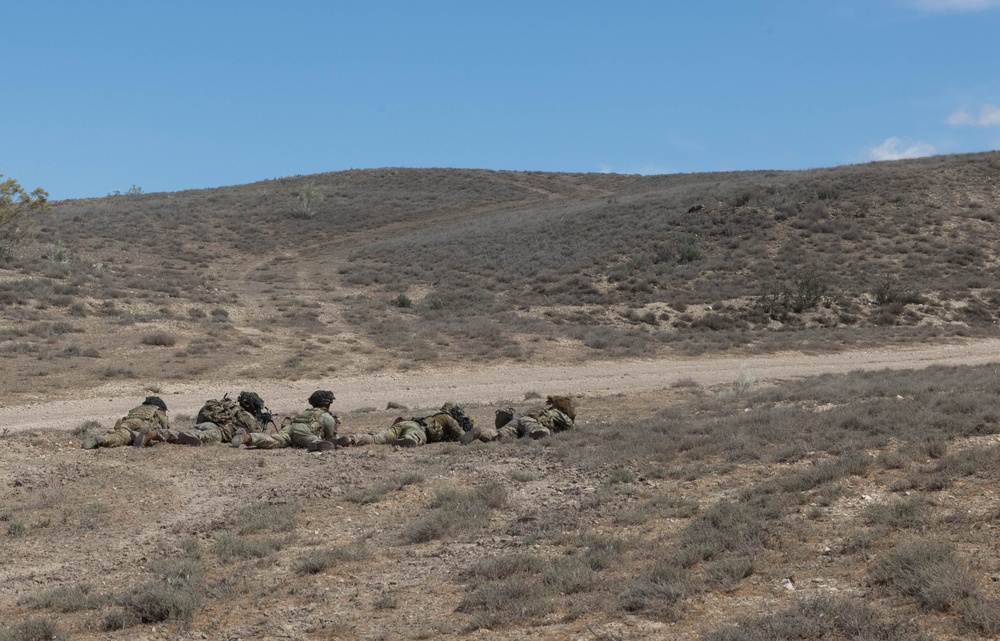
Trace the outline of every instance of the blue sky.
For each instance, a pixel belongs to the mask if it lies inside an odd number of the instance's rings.
[[[0,101],[0,172],[31,189],[41,185],[56,199],[104,195],[136,185],[149,192],[224,186],[290,175],[386,166],[475,168],[580,172],[663,173],[823,167],[877,160],[1000,149],[1000,0],[601,0],[425,0],[229,0],[62,0],[4,3],[0,54],[6,79]]]

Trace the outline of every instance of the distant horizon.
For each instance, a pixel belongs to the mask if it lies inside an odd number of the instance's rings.
[[[610,175],[653,177],[658,176],[741,173],[778,172],[786,173],[805,172],[812,170],[829,170],[851,166],[887,162],[926,160],[942,157],[983,155],[983,154],[1000,153],[1000,148],[991,150],[963,152],[890,160],[873,160],[839,165],[808,167],[797,169],[764,168],[685,172],[681,171],[661,173],[633,173],[609,171],[548,171],[528,169],[495,169],[480,167],[458,167],[430,166],[426,167],[406,166],[356,167],[303,174],[295,174],[263,178],[237,183],[199,187],[189,187],[172,190],[154,191],[147,191],[140,185],[133,185],[128,188],[137,187],[141,189],[140,195],[167,193],[176,193],[240,187],[266,182],[340,173],[404,169],[403,170],[474,171],[505,173],[545,173],[549,174]],[[117,194],[113,191],[103,195],[62,198],[50,198],[50,202],[95,199],[117,196],[127,196],[128,189],[123,189]]]

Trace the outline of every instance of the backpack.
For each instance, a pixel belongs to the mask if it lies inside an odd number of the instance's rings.
[[[204,406],[200,409],[196,419],[196,424],[210,422],[220,426],[229,426],[238,423],[237,419],[240,415],[241,409],[237,403],[231,399],[226,394],[221,400],[212,399],[207,401]]]

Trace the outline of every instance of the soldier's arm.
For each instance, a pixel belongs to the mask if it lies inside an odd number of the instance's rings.
[[[328,412],[322,415],[320,421],[323,428],[323,436],[324,440],[331,441],[337,437],[338,426],[341,422],[339,418]]]
[[[443,440],[448,441],[456,441],[460,440],[464,432],[461,426],[455,418],[450,415],[443,414],[436,417],[436,419],[443,429]]]

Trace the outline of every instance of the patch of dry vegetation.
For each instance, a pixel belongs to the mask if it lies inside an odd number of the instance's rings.
[[[435,366],[455,360],[569,360],[805,348],[825,349],[918,342],[936,338],[995,335],[1000,313],[999,270],[993,245],[1000,209],[996,152],[791,172],[768,171],[654,176],[422,169],[365,170],[283,178],[242,186],[162,194],[132,193],[52,204],[50,210],[35,213],[37,235],[28,245],[0,247],[0,352],[13,373],[0,384],[4,398],[19,398],[108,380],[198,379],[234,372],[259,378],[295,378],[302,374]]]
[[[6,562],[0,564],[0,633],[10,639],[150,634],[156,625],[169,637],[199,631],[211,637],[438,638],[571,638],[662,638],[665,632],[712,640],[867,638],[900,639],[994,638],[1000,628],[999,560],[992,553],[999,514],[994,499],[1000,460],[1000,370],[995,365],[819,376],[758,389],[751,381],[738,390],[683,385],[653,397],[581,398],[579,428],[543,440],[471,445],[433,444],[409,451],[378,445],[319,455],[298,450],[252,451],[219,446],[83,451],[67,432],[6,434],[0,460],[8,492],[0,499]],[[488,420],[492,408],[469,406],[477,420]]]

